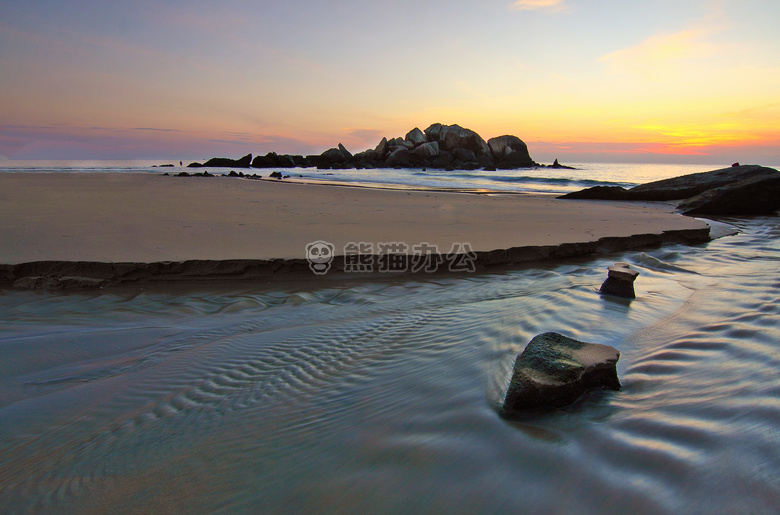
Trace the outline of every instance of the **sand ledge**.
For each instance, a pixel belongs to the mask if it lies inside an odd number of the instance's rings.
[[[142,263],[136,262],[42,261],[0,266],[0,288],[64,290],[102,288],[130,284],[265,280],[288,277],[292,274],[314,280],[322,278],[312,272],[306,259],[278,259],[268,260],[246,259],[225,260],[195,260]],[[475,266],[478,272],[491,267],[610,253],[674,243],[697,244],[710,241],[709,228],[664,231],[660,234],[640,234],[624,237],[604,237],[592,242],[564,243],[560,245],[530,246],[476,252]],[[366,274],[345,272],[345,257],[341,255],[335,257],[327,274],[332,277],[339,274],[357,278]],[[412,274],[408,271],[391,273],[395,275]],[[441,261],[446,261],[446,256],[440,255]]]

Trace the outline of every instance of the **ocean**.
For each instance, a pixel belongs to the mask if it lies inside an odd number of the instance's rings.
[[[0,291],[0,513],[400,513],[777,513],[780,508],[780,232],[776,217],[719,219],[739,232],[699,246],[681,245],[466,273],[305,282],[264,282],[176,286],[149,285],[80,292]],[[621,391],[593,391],[569,407],[508,422],[497,413],[515,358],[532,337],[547,330],[618,348]],[[578,170],[541,169],[506,172],[339,171],[285,170],[306,179],[471,190],[564,192],[597,184],[627,185],[717,168],[713,166],[577,164]],[[597,290],[615,261],[627,261],[640,272],[633,301],[601,296]],[[100,171],[108,173],[181,171],[111,163],[42,166],[39,162],[26,170],[45,173]],[[0,173],[19,166],[5,161]]]
[[[573,169],[534,168],[513,170],[483,171],[448,171],[429,169],[380,169],[318,170],[313,168],[261,169],[236,169],[234,171],[260,175],[267,178],[272,171],[279,171],[293,180],[299,180],[392,188],[425,188],[470,191],[488,191],[550,193],[566,193],[597,185],[610,185],[628,187],[657,180],[693,173],[709,171],[720,167],[716,165],[681,164],[600,163],[572,163]],[[208,171],[213,174],[228,173],[230,168],[205,168],[191,169],[186,167],[189,161],[185,160],[183,167],[172,161],[156,160],[116,161],[7,161],[0,161],[0,172],[61,173],[176,173],[183,171],[194,173]]]

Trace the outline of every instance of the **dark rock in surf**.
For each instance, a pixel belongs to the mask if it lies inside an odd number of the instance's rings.
[[[616,369],[616,364],[620,355],[618,350],[610,346],[583,342],[572,339],[558,333],[549,332],[535,336],[515,361],[511,380],[502,406],[502,415],[509,417],[517,417],[527,410],[562,407],[574,402],[587,391],[594,388],[602,388],[617,390],[621,388]]]
[[[622,297],[631,299],[636,298],[634,287],[634,282],[639,274],[639,272],[630,268],[630,264],[623,262],[619,262],[608,268],[608,276],[600,288],[600,293]]]
[[[550,168],[559,169],[577,169],[574,167],[563,165],[561,165],[556,158]]]

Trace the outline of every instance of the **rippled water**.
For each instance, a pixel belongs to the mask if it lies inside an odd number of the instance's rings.
[[[499,512],[776,513],[780,503],[780,233],[776,218],[753,220],[733,220],[744,232],[695,248],[679,246],[477,274],[406,277],[392,280],[279,286],[252,284],[182,290],[128,288],[77,294],[0,292],[0,512],[312,512],[379,513],[420,512],[493,513]],[[550,330],[620,349],[621,392],[594,392],[565,409],[509,423],[495,412],[515,356],[534,335]],[[602,297],[596,291],[615,260],[630,261],[641,273],[634,302]]]

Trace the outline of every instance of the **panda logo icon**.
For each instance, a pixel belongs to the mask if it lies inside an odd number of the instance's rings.
[[[335,248],[333,244],[321,240],[310,243],[306,246],[306,253],[310,268],[316,275],[324,275],[329,271],[334,257],[334,250]]]

